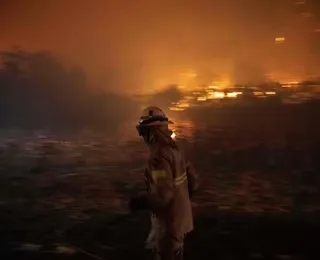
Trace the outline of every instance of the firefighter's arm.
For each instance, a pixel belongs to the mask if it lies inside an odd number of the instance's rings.
[[[173,191],[174,187],[173,182],[173,177],[169,161],[165,156],[159,155],[156,157],[150,158],[149,163],[149,169],[152,179],[152,187],[150,192],[147,197],[148,203],[150,208],[152,212],[156,213],[160,211],[170,203],[173,198]]]
[[[192,197],[194,193],[198,190],[200,182],[199,176],[198,174],[190,163],[191,162],[187,162],[186,166],[186,170],[188,181],[188,188],[190,197]]]
[[[142,194],[144,195],[136,196],[130,199],[129,203],[129,207],[131,211],[144,210],[149,210],[150,208],[147,196],[146,194]],[[150,180],[148,174],[148,169],[145,169],[144,176],[145,174],[146,192],[149,193],[150,191]]]

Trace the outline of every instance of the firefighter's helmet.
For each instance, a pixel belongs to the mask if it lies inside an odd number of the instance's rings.
[[[140,118],[139,123],[137,126],[137,128],[139,135],[143,135],[143,129],[150,127],[157,126],[161,126],[166,125],[173,124],[173,122],[168,120],[167,116],[165,114],[160,108],[153,106],[149,106],[143,110]]]

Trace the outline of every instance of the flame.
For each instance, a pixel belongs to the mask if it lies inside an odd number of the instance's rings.
[[[174,111],[184,111],[185,109],[181,107],[169,107],[169,110]]]
[[[259,96],[263,96],[264,94],[264,93],[260,91],[256,91],[255,90],[254,95]]]
[[[299,84],[299,81],[291,81],[287,82],[287,84],[294,85]]]
[[[206,101],[207,99],[207,97],[203,96],[201,96],[197,98],[197,101]]]
[[[190,106],[187,102],[182,102],[184,103],[180,103],[179,102],[178,107],[182,108],[186,108]]]
[[[225,93],[223,92],[214,92],[214,94],[213,94],[215,98],[219,99],[220,98],[224,98],[225,97]]]
[[[228,94],[227,92],[227,97],[230,98],[236,98],[237,96],[242,94],[242,92],[229,92]]]
[[[172,131],[171,138],[174,139],[176,138],[176,134]]]

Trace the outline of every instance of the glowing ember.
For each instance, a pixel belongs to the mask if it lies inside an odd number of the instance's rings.
[[[283,43],[285,41],[285,37],[276,37],[275,40],[276,43]]]

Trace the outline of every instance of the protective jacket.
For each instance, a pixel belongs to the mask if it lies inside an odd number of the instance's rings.
[[[155,143],[151,148],[150,157],[148,161],[148,166],[145,172],[145,177],[148,190],[147,199],[150,209],[157,219],[168,233],[175,236],[183,235],[193,230],[193,217],[191,203],[189,195],[193,193],[198,188],[198,176],[188,162],[186,162],[184,157],[177,147],[173,147],[166,143]]]

